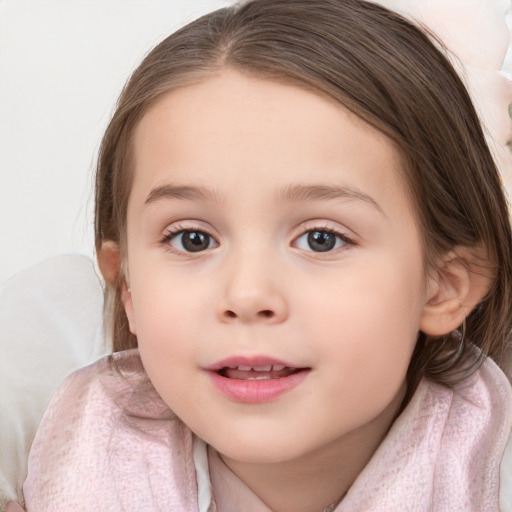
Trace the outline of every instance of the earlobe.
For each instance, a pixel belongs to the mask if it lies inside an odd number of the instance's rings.
[[[98,265],[103,277],[108,284],[118,289],[118,296],[122,301],[129,324],[130,332],[136,336],[135,320],[133,304],[130,289],[125,277],[121,277],[121,258],[119,252],[119,247],[117,243],[108,240],[103,242],[97,255]]]
[[[132,298],[131,291],[128,284],[124,281],[122,285],[121,294],[121,299],[123,303],[125,311],[129,324],[130,332],[136,337],[136,327],[134,310]]]
[[[420,320],[420,330],[430,336],[442,336],[458,328],[473,309],[485,296],[488,292],[492,283],[492,278],[487,261],[477,249],[470,249],[459,247],[445,256],[440,264],[429,279],[427,290],[426,302]]]

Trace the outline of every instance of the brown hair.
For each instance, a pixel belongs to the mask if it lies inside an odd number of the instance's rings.
[[[465,88],[454,69],[425,33],[395,13],[374,4],[359,0],[252,0],[230,8],[218,10],[191,23],[161,42],[144,60],[126,85],[101,145],[96,181],[96,250],[106,240],[115,241],[123,254],[127,204],[131,186],[130,143],[134,129],[152,102],[163,93],[203,80],[225,67],[244,73],[309,89],[334,99],[388,136],[394,143],[402,156],[404,180],[409,188],[422,234],[427,268],[455,246],[482,247],[486,253],[491,267],[481,269],[494,277],[491,290],[466,319],[463,333],[458,331],[433,339],[420,332],[407,377],[412,389],[423,374],[438,382],[449,384],[470,374],[488,354],[504,369],[508,369],[512,311],[512,240],[507,206],[496,167],[486,144],[478,118]],[[120,297],[123,276],[119,274],[117,283],[106,283],[106,303],[112,315],[113,349],[117,351],[138,346],[130,332]]]

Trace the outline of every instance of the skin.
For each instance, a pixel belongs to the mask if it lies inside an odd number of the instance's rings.
[[[202,83],[167,93],[148,109],[134,135],[134,178],[128,206],[124,301],[132,332],[136,334],[145,369],[162,398],[194,432],[215,448],[228,466],[274,511],[319,511],[343,495],[379,445],[396,416],[404,394],[406,373],[419,329],[449,330],[459,324],[446,303],[460,316],[460,297],[452,304],[466,277],[426,279],[420,234],[398,168],[398,155],[389,139],[334,102],[298,88],[247,77],[228,69]],[[268,403],[247,404],[226,397],[214,386],[205,368],[229,356],[270,356],[310,370],[302,383]],[[336,233],[336,248],[321,254],[308,245],[307,233],[315,229]],[[207,249],[192,254],[184,249],[179,231],[200,231],[211,236]],[[338,193],[331,198],[310,187],[337,187]]]

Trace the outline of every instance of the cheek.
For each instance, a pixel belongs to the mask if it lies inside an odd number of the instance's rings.
[[[318,351],[320,335],[322,335],[322,356],[328,360],[330,365],[339,369],[339,374],[345,375],[347,379],[365,386],[373,381],[390,378],[396,381],[404,378],[416,340],[422,308],[422,292],[424,285],[420,266],[410,272],[405,272],[398,267],[378,265],[375,270],[367,270],[372,267],[365,266],[364,272],[354,272],[337,280],[336,285],[330,284],[327,292],[311,299],[307,305],[311,313],[310,317],[313,321],[309,327],[310,335],[310,351]],[[333,371],[333,379],[338,375]]]
[[[145,369],[153,385],[164,401],[174,410],[179,410],[175,401],[179,403],[180,397],[196,393],[195,389],[196,381],[190,378],[190,370],[197,361],[200,351],[194,332],[195,321],[199,313],[197,305],[187,293],[180,293],[175,286],[165,286],[161,283],[156,286],[147,287],[139,293],[137,289],[134,290],[134,307],[137,324],[137,336],[140,355]]]
[[[180,282],[179,278],[171,278],[154,266],[138,276],[133,275],[131,287],[134,315],[136,326],[139,348],[149,362],[154,360],[156,368],[164,365],[168,368],[178,365],[181,360],[194,352],[197,348],[194,344],[194,332],[202,319],[203,323],[208,313],[205,304],[207,295],[205,290],[197,283],[193,284]]]
[[[329,403],[340,403],[341,420],[348,422],[347,428],[354,428],[375,418],[404,390],[406,374],[415,344],[418,330],[417,310],[400,298],[395,300],[394,294],[386,294],[387,302],[382,300],[384,295],[370,289],[364,291],[359,288],[362,293],[358,296],[348,296],[339,310],[331,310],[323,319],[326,325],[330,325],[325,337],[319,362],[323,363],[325,371],[322,376],[325,395],[323,402],[327,411]]]

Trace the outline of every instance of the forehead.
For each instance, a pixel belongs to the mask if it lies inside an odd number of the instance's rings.
[[[252,78],[230,70],[225,70],[200,83],[166,93],[151,105],[138,125],[133,138],[133,154],[134,172],[133,193],[147,194],[155,187],[168,182],[189,185],[200,184],[224,193],[223,188],[244,187],[257,183],[260,188],[264,183],[269,190],[286,187],[297,183],[348,186],[358,189],[365,188],[372,182],[370,189],[392,191],[402,187],[398,171],[399,156],[391,141],[383,134],[332,100],[298,87]]]

